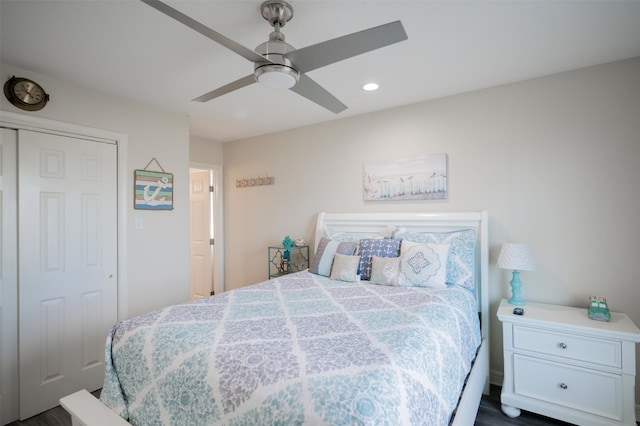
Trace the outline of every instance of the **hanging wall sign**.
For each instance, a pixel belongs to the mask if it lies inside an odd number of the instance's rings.
[[[134,208],[146,210],[173,210],[173,174],[166,172],[154,157],[143,169],[134,171]],[[148,170],[152,162],[155,162],[161,170],[161,172]]]

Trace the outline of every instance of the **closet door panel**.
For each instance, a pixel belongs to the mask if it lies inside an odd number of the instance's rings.
[[[24,419],[57,405],[60,398],[80,389],[95,390],[102,386],[104,375],[104,354],[102,348],[109,329],[117,320],[117,147],[113,144],[21,130],[18,134],[19,248],[20,419]]]

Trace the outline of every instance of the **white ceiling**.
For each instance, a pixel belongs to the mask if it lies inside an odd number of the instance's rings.
[[[191,135],[222,141],[228,141],[403,105],[640,55],[640,0],[622,1],[454,1],[375,1],[371,0],[341,1],[291,0],[295,17],[282,29],[289,43],[298,48],[400,19],[409,37],[406,41],[312,71],[308,75],[349,106],[347,110],[336,115],[290,91],[271,90],[255,84],[205,103],[190,102],[193,98],[251,73],[254,66],[243,58],[137,0],[0,0],[0,62],[190,116]],[[252,50],[266,40],[272,29],[260,14],[261,0],[171,0],[166,3]],[[375,93],[363,92],[359,86],[372,79],[382,87]]]

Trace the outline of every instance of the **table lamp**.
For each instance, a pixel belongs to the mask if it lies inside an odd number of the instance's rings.
[[[497,263],[498,267],[502,269],[508,269],[513,270],[513,276],[510,282],[512,291],[512,295],[507,303],[518,306],[526,305],[525,301],[521,299],[520,295],[522,284],[519,275],[520,271],[530,271],[535,269],[530,249],[527,244],[509,243],[503,243]]]

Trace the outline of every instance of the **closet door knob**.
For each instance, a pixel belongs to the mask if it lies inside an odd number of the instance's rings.
[[[564,390],[565,390],[569,387],[564,383],[560,383],[559,387]]]
[[[561,349],[566,349],[567,347],[568,346],[564,343],[560,343],[559,346]]]

